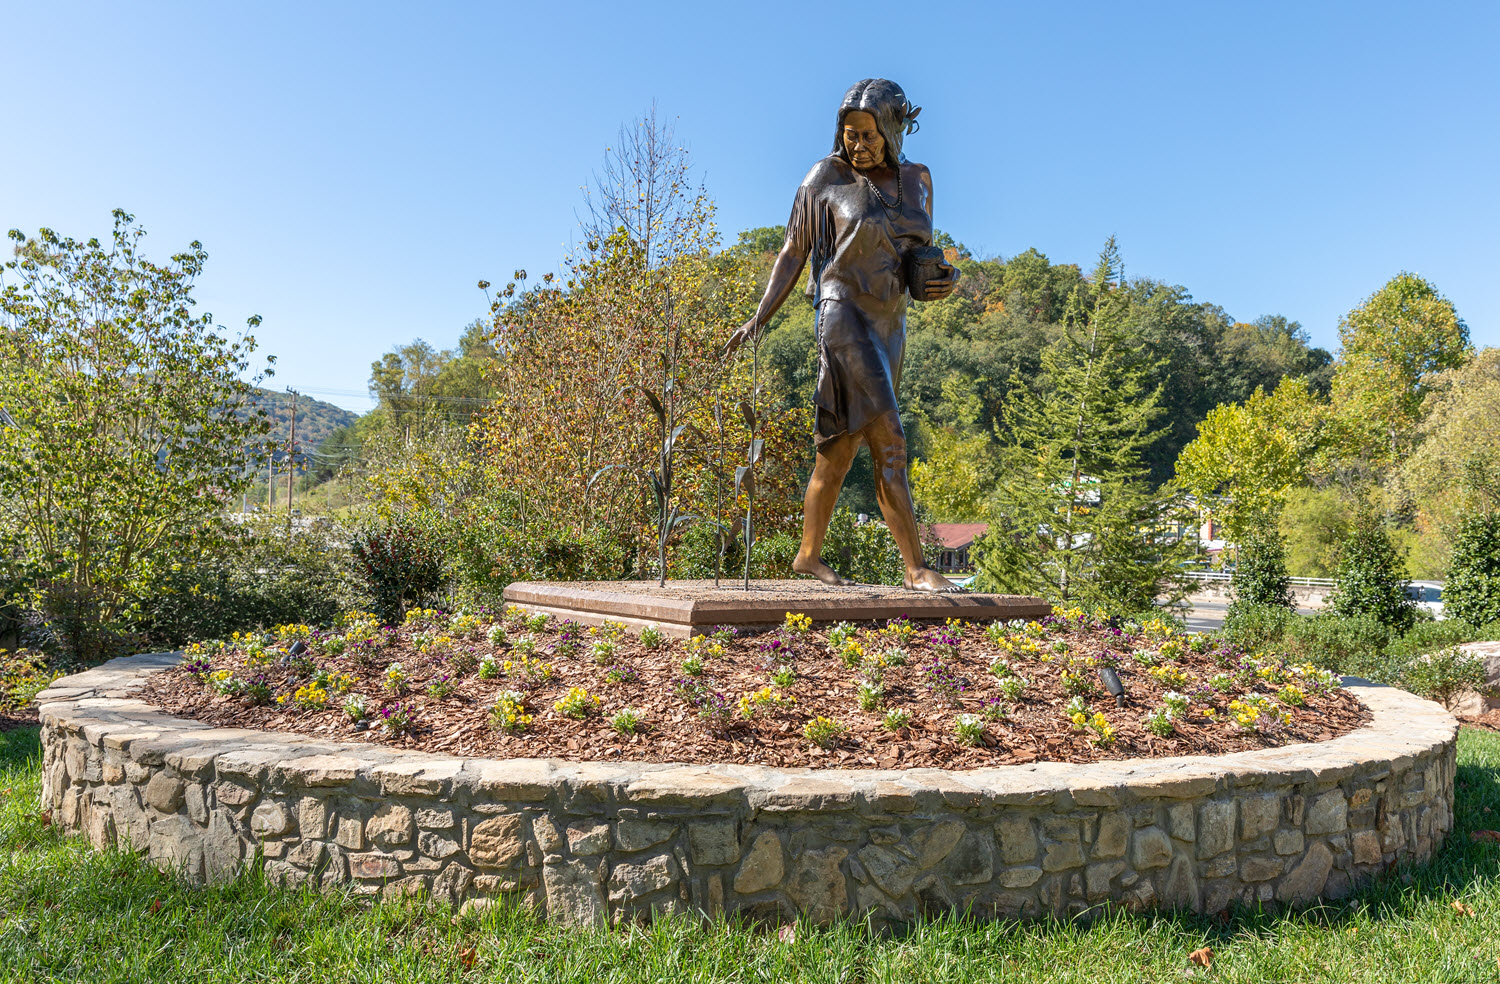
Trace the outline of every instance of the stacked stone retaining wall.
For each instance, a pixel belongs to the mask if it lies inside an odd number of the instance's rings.
[[[101,847],[129,847],[196,882],[224,879],[259,859],[272,879],[386,895],[421,892],[475,908],[513,900],[563,923],[595,926],[668,913],[731,911],[778,919],[804,914],[820,922],[853,915],[890,923],[933,911],[964,908],[986,917],[1068,916],[1107,904],[1217,911],[1233,903],[1295,903],[1340,895],[1398,863],[1428,860],[1452,827],[1456,724],[1440,707],[1392,689],[1354,682],[1355,694],[1374,712],[1372,724],[1334,741],[1220,756],[1003,767],[962,772],[927,769],[878,771],[458,758],[268,732],[224,729],[168,716],[134,698],[142,678],[176,663],[176,655],[142,655],[57,681],[42,697],[45,800],[57,822]]]

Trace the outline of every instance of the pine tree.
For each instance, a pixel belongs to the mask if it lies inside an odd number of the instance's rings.
[[[996,495],[996,513],[978,561],[980,588],[1040,595],[1056,602],[1101,606],[1113,612],[1134,612],[1150,607],[1161,591],[1180,596],[1186,544],[1173,530],[1179,503],[1174,492],[1150,490],[1143,455],[1160,434],[1151,425],[1162,413],[1160,387],[1151,388],[1147,381],[1154,368],[1131,331],[1130,302],[1121,279],[1118,249],[1111,236],[1089,283],[1075,288],[1069,300],[1062,335],[1041,354],[1043,377],[1040,392],[1018,388],[1005,408],[1013,443],[1002,452],[1003,473]]]

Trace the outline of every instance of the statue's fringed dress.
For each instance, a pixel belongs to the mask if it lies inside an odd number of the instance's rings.
[[[819,449],[845,433],[857,433],[879,416],[895,410],[905,341],[906,289],[902,258],[914,247],[932,245],[932,221],[918,193],[922,165],[902,163],[903,194],[898,209],[881,200],[866,179],[839,156],[829,156],[813,167],[798,190],[787,228],[787,240],[810,257],[809,295],[815,304],[819,370],[814,400],[816,408],[815,441]]]

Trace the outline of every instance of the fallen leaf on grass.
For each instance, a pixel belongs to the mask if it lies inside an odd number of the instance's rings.
[[[1492,830],[1477,830],[1471,832],[1470,836],[1472,841],[1477,842],[1483,842],[1500,843],[1500,831]]]
[[[159,898],[154,900],[148,908],[148,913],[153,915],[160,911],[162,904],[161,900]]]
[[[1209,947],[1203,947],[1191,952],[1188,956],[1189,962],[1207,969],[1212,969],[1213,955],[1213,950]]]
[[[787,944],[794,944],[796,941],[796,928],[794,924],[789,924],[781,927],[778,933],[780,941]]]
[[[470,947],[460,951],[458,956],[461,966],[466,970],[472,969],[477,957],[477,952],[475,947]]]
[[[1472,907],[1461,901],[1455,900],[1452,904],[1453,908],[1461,915],[1473,917],[1475,915],[1475,911]]]

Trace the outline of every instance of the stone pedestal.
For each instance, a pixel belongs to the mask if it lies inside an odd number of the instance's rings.
[[[1036,597],[974,593],[938,595],[896,587],[869,585],[830,587],[814,580],[751,580],[748,592],[740,581],[725,580],[717,588],[711,580],[669,581],[664,588],[651,581],[581,582],[515,582],[503,594],[506,603],[591,625],[610,619],[637,630],[652,623],[669,637],[682,638],[711,631],[714,626],[725,625],[749,629],[765,629],[781,624],[788,612],[804,614],[817,623],[890,619],[904,615],[917,620],[957,618],[980,621],[1041,618],[1051,613],[1050,605]]]

